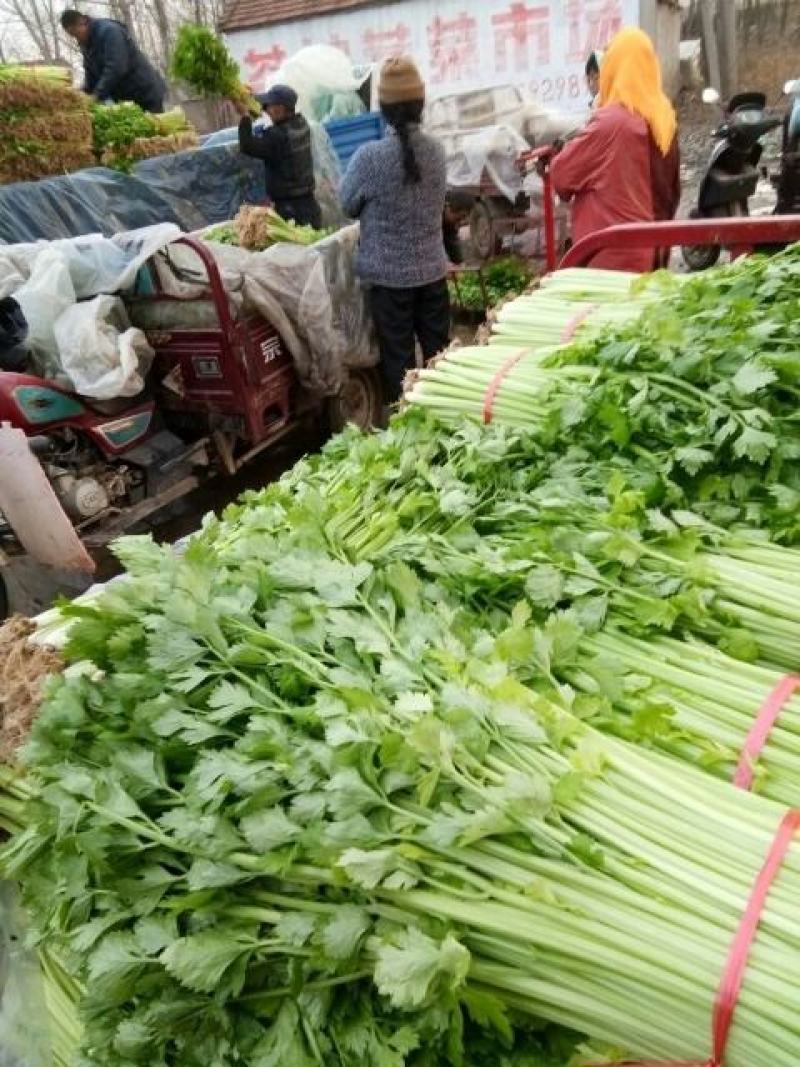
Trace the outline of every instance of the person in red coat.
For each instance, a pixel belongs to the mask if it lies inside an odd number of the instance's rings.
[[[637,29],[624,29],[613,39],[601,62],[597,108],[583,131],[565,146],[552,163],[553,184],[558,196],[572,204],[571,233],[573,242],[610,225],[673,218],[680,197],[677,122],[673,107],[662,90],[660,66],[649,36]],[[591,266],[617,270],[648,271],[654,266],[652,249],[600,251]]]

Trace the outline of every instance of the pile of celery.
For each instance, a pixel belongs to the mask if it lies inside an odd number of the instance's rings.
[[[107,1066],[142,1060],[166,1064],[311,1064],[362,1063],[458,1064],[471,1026],[511,1043],[528,1014],[569,1026],[638,1055],[682,1060],[709,1054],[709,1011],[747,895],[782,815],[779,805],[732,789],[697,770],[599,734],[571,711],[563,693],[524,685],[520,675],[566,632],[536,625],[523,601],[492,632],[461,596],[399,561],[348,562],[343,545],[325,531],[336,501],[320,497],[316,516],[288,486],[276,486],[177,560],[166,550],[133,543],[127,558],[134,577],[78,613],[67,650],[103,668],[101,687],[85,677],[64,678],[55,687],[37,725],[29,759],[43,788],[3,858],[49,947],[72,958],[86,982],[84,1057]],[[737,1012],[727,1060],[732,1067],[788,1067],[799,1054],[796,907],[800,862],[791,855],[772,893]]]
[[[116,1067],[145,1062],[164,1067],[531,1067],[564,1067],[568,1055],[532,1032],[532,1019],[568,1027],[627,1055],[698,1062],[709,1056],[712,1008],[731,942],[787,803],[797,803],[800,700],[789,700],[757,765],[758,797],[727,784],[755,715],[800,646],[797,456],[798,252],[794,250],[679,283],[566,273],[532,298],[541,318],[509,304],[507,343],[449,354],[413,384],[410,408],[380,437],[347,432],[278,482],[207,523],[181,558],[136,538],[120,548],[131,578],[68,610],[65,657],[103,674],[70,671],[53,684],[26,754],[31,800],[2,809],[18,829],[3,855],[4,874],[19,879],[37,938],[81,987],[81,1062]],[[800,856],[793,847],[770,893],[735,1014],[726,1067],[790,1067],[800,1055],[797,898]],[[499,384],[490,427],[482,426],[488,386],[522,344],[532,346]]]

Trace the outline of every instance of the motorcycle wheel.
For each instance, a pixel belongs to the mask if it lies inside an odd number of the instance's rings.
[[[720,246],[711,245],[707,246],[699,245],[695,246],[683,246],[680,251],[684,262],[689,271],[696,272],[706,270],[712,267],[718,262],[721,252]]]

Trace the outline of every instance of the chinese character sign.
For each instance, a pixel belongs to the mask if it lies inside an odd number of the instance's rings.
[[[243,63],[245,71],[245,81],[257,91],[262,91],[270,75],[275,73],[287,57],[286,51],[279,45],[274,45],[268,49],[262,50],[251,48],[246,52],[243,58]]]
[[[285,58],[311,43],[333,45],[347,54],[355,64],[377,64],[388,57],[405,53],[414,56],[428,84],[430,98],[496,86],[516,86],[545,105],[560,110],[584,110],[588,98],[583,76],[584,64],[591,50],[602,49],[623,25],[638,25],[639,0],[402,0],[398,2],[341,11],[291,23],[239,31],[228,36],[229,47],[241,65],[244,77],[257,91],[263,89]]]
[[[463,9],[458,15],[450,19],[435,15],[427,27],[427,40],[430,77],[433,86],[459,84],[472,85],[479,76],[478,22],[476,18]]]

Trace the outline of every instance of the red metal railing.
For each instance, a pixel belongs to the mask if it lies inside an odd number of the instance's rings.
[[[800,215],[752,217],[702,220],[677,220],[666,222],[646,222],[614,226],[591,234],[574,244],[560,261],[559,268],[587,266],[598,252],[613,249],[665,249],[677,246],[718,245],[730,250],[734,256],[746,254],[761,245],[789,243],[800,240]]]

